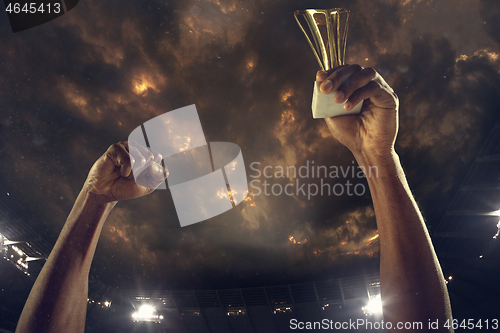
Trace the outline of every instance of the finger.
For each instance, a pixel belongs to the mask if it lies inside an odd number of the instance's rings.
[[[129,149],[129,146],[128,141],[122,141],[117,144],[119,144],[123,146],[126,150],[128,153]]]
[[[348,78],[337,90],[337,92],[334,97],[335,102],[341,103],[348,99],[356,90],[361,88],[365,86],[377,76],[377,72],[373,68],[369,67],[370,68],[365,68],[357,72]]]
[[[373,80],[363,87],[355,91],[344,105],[344,109],[347,111],[351,110],[353,107],[363,100],[368,99],[376,106],[381,108],[390,109],[398,108],[398,98],[392,90],[387,88],[383,81],[381,81],[377,80]]]
[[[120,168],[120,175],[123,177],[127,177],[131,174],[132,166],[130,156],[123,143],[124,142],[119,142],[121,143],[116,143],[110,146],[106,152],[106,156],[110,159],[115,166]]]
[[[328,73],[325,71],[321,71],[323,70],[316,72],[316,81],[321,82],[325,81],[328,77]]]
[[[133,146],[145,157],[148,162],[154,160],[154,156],[152,152],[147,148],[141,145],[134,141],[132,141]]]
[[[152,167],[153,163],[154,162],[160,165],[163,159],[163,158],[161,154],[157,152],[151,150],[138,144],[134,141],[133,140],[134,147],[137,147],[137,150],[144,156],[149,156],[148,160],[142,165],[149,165],[150,169]],[[163,175],[163,170],[162,173]],[[163,178],[164,179],[167,177]]]
[[[159,185],[163,183],[165,179],[168,175],[168,171],[158,164],[153,162],[149,167],[143,171],[135,181],[136,184],[147,189],[152,190],[156,189]]]
[[[120,168],[120,175],[123,177],[127,177],[131,174],[132,170],[132,164],[134,160],[134,159],[130,154],[128,150],[128,143],[126,141],[118,143],[118,145],[122,148],[121,151],[121,155],[123,155],[124,162],[122,164]]]
[[[153,151],[151,151],[153,155],[154,162],[158,163],[159,164],[160,164],[163,158],[161,154],[157,152]]]
[[[150,190],[154,190],[160,183],[159,181],[155,181],[149,174],[150,172],[148,167],[147,169],[143,170],[139,176],[134,180],[135,184],[139,186]]]
[[[346,66],[341,66],[336,70],[331,73],[327,79],[321,84],[320,89],[323,93],[327,94],[337,90],[347,79],[356,73],[362,70],[362,67],[358,65],[344,65]]]
[[[320,83],[324,81],[334,72],[340,69],[341,68],[348,66],[349,65],[343,65],[330,69],[326,71],[318,71],[316,74],[316,81],[320,82]]]
[[[150,165],[149,170],[149,174],[154,181],[157,182],[162,182],[166,179],[168,175],[168,171],[161,164],[154,162]]]
[[[132,171],[135,175],[135,173],[139,174],[145,167],[147,162],[146,156],[145,158],[136,147],[135,145],[131,144],[129,146],[129,155],[130,153],[132,160],[133,158],[132,167]]]
[[[135,158],[136,162],[133,166],[133,171],[135,174],[139,174],[148,166],[153,162],[155,157],[152,152],[148,149],[139,144],[135,140],[130,140],[129,144],[128,144],[131,155]]]

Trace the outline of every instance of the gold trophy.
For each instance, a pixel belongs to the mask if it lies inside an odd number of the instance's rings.
[[[336,8],[332,9],[317,9],[297,10],[294,14],[296,20],[307,39],[322,70],[326,71],[340,65],[343,65],[345,61],[345,52],[350,11],[344,8]],[[343,103],[336,103],[333,99],[335,92],[328,94],[323,94],[319,88],[319,84],[315,81],[313,94],[312,109],[314,118],[324,118],[338,116],[342,115],[357,114],[361,111],[362,102],[358,103],[352,110],[348,112],[343,109]],[[314,44],[299,20],[299,14],[304,17],[311,33]]]

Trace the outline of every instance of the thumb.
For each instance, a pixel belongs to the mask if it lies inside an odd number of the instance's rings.
[[[318,81],[320,83],[324,81],[328,78],[328,73],[324,71],[321,70],[316,73],[316,81]]]

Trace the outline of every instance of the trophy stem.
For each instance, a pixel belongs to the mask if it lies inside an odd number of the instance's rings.
[[[347,15],[346,18],[345,27],[342,38],[340,39],[343,41],[342,50],[343,50],[342,54],[339,54],[339,59],[341,59],[341,63],[344,64],[345,62],[345,54],[347,38],[347,34],[349,23],[349,15]],[[340,23],[337,27],[340,35]]]
[[[332,16],[328,15],[325,15],[326,20],[327,20],[326,24],[327,28],[327,37],[328,35],[327,41],[329,45],[330,56],[328,60],[332,62],[330,65],[331,68],[338,66],[338,62],[337,41],[337,36],[335,36],[334,23],[337,28],[338,28],[338,24],[336,24],[338,21],[336,12],[335,14],[334,12]],[[333,23],[332,21],[333,18]]]
[[[323,63],[316,49],[317,48],[321,51],[321,48],[319,44],[315,34],[313,32],[313,38],[315,42],[316,46],[316,48],[315,47],[312,43],[306,31],[303,26],[300,22],[298,18],[298,15],[302,15],[306,17],[306,20],[310,30],[314,32],[315,31],[315,27],[307,20],[307,16],[306,16],[307,12],[303,10],[298,10],[294,12],[294,16],[300,28],[304,34],[321,68],[321,70],[326,71],[327,69],[323,64]]]

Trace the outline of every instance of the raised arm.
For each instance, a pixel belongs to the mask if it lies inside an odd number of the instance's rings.
[[[372,172],[367,174],[368,182],[373,202],[380,238],[380,264],[381,294],[385,321],[396,326],[397,322],[422,322],[424,331],[428,328],[429,321],[439,320],[440,332],[453,331],[446,329],[443,325],[448,319],[452,319],[451,308],[443,274],[422,216],[410,190],[398,156],[395,151],[394,145],[398,129],[398,98],[392,89],[376,71],[371,68],[363,68],[358,65],[337,67],[329,72],[318,72],[316,79],[322,83],[321,87],[322,93],[330,93],[337,90],[342,93],[331,94],[336,102],[347,102],[344,107],[346,114],[360,101],[365,99],[361,113],[357,115],[327,118],[326,122],[333,136],[351,150],[359,165],[367,170],[372,166]],[[397,332],[397,328],[388,331]]]
[[[34,333],[57,332],[64,333],[84,332],[88,292],[88,277],[91,264],[102,228],[108,215],[118,200],[135,198],[151,193],[166,177],[163,167],[158,164],[162,159],[161,155],[149,152],[146,148],[138,147],[142,150],[134,152],[133,156],[141,156],[145,157],[136,161],[130,156],[128,142],[123,142],[113,145],[95,162],[52,251],[47,261],[34,284],[19,320],[16,333]],[[140,175],[145,179],[139,184],[147,184],[148,188],[137,186],[131,172],[133,162],[139,167],[149,164],[149,168]]]

